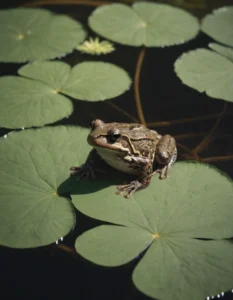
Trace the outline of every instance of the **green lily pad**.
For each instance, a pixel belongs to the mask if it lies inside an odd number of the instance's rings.
[[[225,44],[229,46],[233,46],[233,6],[227,6],[214,10],[213,13],[208,15],[203,18],[201,27],[202,31],[217,41]]]
[[[148,246],[152,243],[153,239],[152,234],[148,233],[147,231],[136,228],[124,227],[120,226],[102,225],[91,231],[86,234],[85,233],[78,238],[75,245],[76,249],[80,254],[85,253],[85,257],[89,258],[91,261],[93,257],[99,256],[98,263],[104,266],[114,266],[129,262],[134,257],[138,256],[139,253],[145,250],[145,245]],[[88,243],[92,247],[86,247]],[[96,262],[96,259],[93,259],[93,262]]]
[[[225,50],[218,48],[218,52],[222,52],[223,56],[215,52],[205,49],[199,49],[187,52],[182,55],[176,60],[175,65],[175,71],[177,75],[182,81],[185,84],[201,92],[206,92],[207,95],[211,97],[233,102],[233,62],[228,59],[230,53]]]
[[[63,62],[59,61],[47,62],[36,62],[23,66],[19,69],[18,70],[18,74],[24,77],[36,80],[40,82],[44,83],[48,86],[49,86],[59,93],[62,85],[68,80],[70,73],[71,69],[70,65],[67,64]]]
[[[16,128],[36,126],[40,126],[54,122],[70,115],[73,110],[73,104],[69,99],[58,93],[53,88],[38,81],[30,80],[22,77],[10,76],[0,77],[0,126],[7,128]]]
[[[77,45],[85,39],[86,33],[81,24],[69,17],[64,15],[56,15],[44,9],[24,8],[17,8],[19,9],[0,10],[0,32],[1,38],[0,57],[0,61],[5,62],[21,62],[51,59],[60,56],[72,51]]]
[[[89,26],[96,32],[104,37],[121,44],[133,46],[139,46],[144,45],[148,47],[157,47],[170,46],[183,43],[195,37],[199,30],[199,24],[196,18],[183,10],[164,4],[144,2],[134,3],[131,9],[129,6],[122,4],[114,4],[101,6],[95,10],[89,18]]]
[[[106,266],[117,266],[129,262],[149,247],[133,273],[133,280],[136,286],[144,293],[156,299],[200,299],[230,289],[232,285],[233,271],[231,267],[233,262],[233,247],[232,243],[218,240],[233,236],[233,203],[232,199],[233,185],[231,179],[215,168],[205,164],[190,162],[175,163],[169,178],[163,181],[155,177],[148,188],[136,193],[128,200],[114,194],[115,187],[111,186],[98,191],[95,195],[91,189],[89,193],[72,195],[72,201],[77,209],[88,216],[108,222],[114,223],[122,226],[106,225],[97,227],[86,232],[77,238],[75,246],[78,253],[94,263]],[[194,238],[217,239],[218,241],[201,241]]]
[[[174,300],[191,300],[204,299],[209,295],[216,295],[224,291],[230,290],[232,286],[233,270],[232,272],[233,256],[232,252],[233,248],[232,242],[226,241],[206,241],[184,238],[162,238],[155,241],[146,253],[146,254],[136,267],[133,273],[133,281],[135,285],[139,290],[147,295],[157,299]]]
[[[63,93],[68,95],[76,99],[92,101],[96,101],[108,99],[116,97],[120,95],[130,88],[131,80],[128,74],[121,68],[115,65],[109,63],[101,62],[84,62],[79,64],[72,69],[68,80],[64,84],[61,88]]]
[[[85,214],[93,218],[129,227],[139,227],[151,232],[153,234],[158,233],[164,236],[168,234],[183,237],[208,238],[212,239],[229,238],[233,235],[233,223],[231,219],[233,212],[233,208],[232,193],[233,189],[232,180],[210,165],[192,162],[179,162],[172,168],[170,177],[165,180],[160,180],[154,176],[150,185],[145,189],[134,194],[127,202],[123,196],[115,195],[116,186],[110,186],[98,191],[98,205],[95,206],[97,194],[92,186],[99,185],[99,182],[86,182],[81,185],[91,192],[72,194],[72,201],[76,208]]]
[[[69,167],[84,161],[86,157],[86,150],[87,146],[84,142],[87,134],[87,130],[79,128],[58,126],[59,127],[47,127],[42,129],[32,130],[32,129],[10,134],[0,140],[0,209],[0,244],[5,246],[21,248],[36,247],[49,244],[54,242],[68,233],[75,224],[75,217],[72,205],[69,199],[58,195],[57,190],[60,184],[69,177]]]
[[[84,62],[72,68],[67,64],[63,62],[37,62],[21,67],[18,71],[20,76],[0,76],[0,126],[8,128],[16,128],[36,126],[40,126],[54,122],[70,115],[73,110],[73,105],[70,99],[64,95],[72,96],[77,99],[93,101],[102,100],[118,96],[124,92],[129,88],[131,81],[127,73],[122,69],[109,63],[99,62]]]
[[[208,46],[213,50],[223,56],[227,58],[228,59],[233,63],[233,48],[223,46],[219,44],[215,43],[209,43]]]

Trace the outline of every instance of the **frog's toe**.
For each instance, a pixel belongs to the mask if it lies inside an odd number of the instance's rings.
[[[126,192],[125,196],[123,197],[128,198],[130,198],[134,192],[135,192],[142,187],[142,183],[136,180],[128,184],[122,185],[118,185],[117,188],[118,191],[115,193],[118,195],[122,193],[122,192]]]
[[[164,179],[168,178],[168,168],[165,168],[161,170],[159,178],[163,180]]]
[[[157,174],[159,174],[159,178],[163,180],[164,179],[168,178],[169,176],[169,170],[168,166],[163,167],[165,168],[155,170],[152,175]]]

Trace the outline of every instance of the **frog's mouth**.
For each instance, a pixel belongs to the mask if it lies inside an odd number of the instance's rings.
[[[96,136],[93,138],[92,136],[88,136],[87,140],[88,144],[95,148],[103,148],[110,151],[115,151],[120,152],[129,153],[129,149],[128,148],[124,148],[120,142],[113,142],[115,143],[110,142],[106,136]]]

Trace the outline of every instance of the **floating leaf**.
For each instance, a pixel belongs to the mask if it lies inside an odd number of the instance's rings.
[[[206,92],[207,95],[214,98],[222,99],[228,101],[233,102],[233,62],[224,57],[219,54],[209,50],[205,49],[198,49],[196,50],[187,52],[182,55],[176,60],[175,65],[175,71],[177,75],[182,81],[185,84],[201,92]],[[226,53],[226,50],[223,51]]]
[[[233,63],[233,50],[232,48],[223,46],[219,44],[213,43],[209,43],[209,45],[208,46],[213,50],[223,56],[227,58]]]
[[[193,238],[219,239],[232,237],[233,233],[233,204],[232,197],[233,187],[231,179],[213,167],[201,163],[184,162],[176,163],[169,178],[163,181],[153,177],[152,182],[148,188],[134,194],[131,199],[126,201],[123,197],[114,194],[115,187],[104,188],[93,194],[91,188],[89,193],[72,195],[72,201],[78,210],[91,217],[124,226],[106,225],[89,230],[76,239],[76,248],[78,253],[95,263],[107,266],[117,266],[132,260],[149,247],[133,274],[135,285],[144,293],[154,298],[163,299],[200,299],[231,288],[232,284],[233,272],[231,267],[233,262],[233,246],[225,241],[200,241]]]
[[[86,33],[79,22],[76,21],[67,16],[59,15],[55,15],[45,9],[23,8],[18,9],[2,10],[0,12],[0,32],[1,36],[0,61],[7,62],[24,62],[29,61],[51,59],[65,54],[71,51],[81,42],[85,39]]]
[[[103,100],[111,98],[118,96],[127,90],[128,90],[131,84],[131,80],[127,73],[121,68],[109,63],[101,62],[83,62],[74,67],[71,71],[69,79],[65,83],[61,88],[63,93],[77,99],[93,101],[98,100]]]
[[[55,91],[60,92],[61,87],[69,78],[71,67],[67,64],[63,62],[59,61],[55,61],[53,62],[35,62],[31,64],[28,64],[22,67],[18,70],[18,74],[25,77],[32,79],[37,80],[50,86]]]
[[[0,77],[0,126],[7,128],[16,128],[36,126],[40,126],[57,121],[71,114],[73,110],[72,102],[67,98],[57,93],[55,89],[41,82],[13,76]]]
[[[233,46],[233,6],[226,6],[228,7],[224,7],[214,10],[213,13],[206,16],[204,18],[202,21],[202,31],[217,41],[225,44],[229,46]]]
[[[70,66],[62,62],[37,62],[21,67],[17,72],[23,77],[13,76],[6,76],[0,77],[0,126],[8,128],[17,128],[35,126],[40,126],[54,122],[70,115],[73,110],[72,102],[65,95],[84,100],[102,100],[118,96],[130,87],[131,81],[127,73],[122,69],[109,63],[99,62],[84,62],[79,64],[72,69]]]
[[[98,263],[106,266],[114,266],[129,262],[132,258],[138,256],[139,253],[145,250],[145,245],[149,246],[153,240],[153,236],[147,231],[136,228],[132,228],[119,226],[104,225],[96,228],[97,229],[92,230],[86,234],[81,235],[76,241],[75,246],[78,252],[85,253],[85,257],[91,258],[99,256]],[[96,258],[92,261],[96,263]],[[86,247],[89,243],[90,247]]]
[[[0,166],[1,164],[0,176],[0,244],[5,246],[23,248],[40,246],[52,243],[67,234],[75,224],[75,217],[70,200],[58,195],[57,190],[60,184],[69,177],[69,167],[84,161],[86,156],[86,151],[87,145],[82,141],[86,139],[87,130],[78,128],[58,126],[34,130],[27,130],[16,133],[9,134],[6,139],[0,139]],[[82,143],[78,140],[81,139]]]
[[[193,300],[204,299],[209,295],[216,295],[232,288],[232,283],[233,273],[232,269],[233,259],[233,253],[232,255],[233,245],[228,241],[204,241],[185,238],[167,238],[156,240],[149,249],[144,257],[136,267],[133,273],[133,281],[137,288],[147,295],[157,299],[174,300]]]
[[[125,45],[136,46],[144,45],[148,47],[163,46],[169,46],[183,43],[195,37],[199,30],[199,25],[197,19],[188,13],[181,9],[164,4],[151,3],[145,2],[141,2],[139,3],[134,3],[131,9],[129,6],[122,4],[114,4],[101,6],[95,10],[89,18],[89,24],[92,29],[99,34],[111,40]]]
[[[91,189],[91,185],[95,185],[95,181],[85,183],[89,192],[72,195],[72,201],[78,210],[89,216],[100,220],[131,227],[139,227],[151,232],[153,234],[157,232],[161,235],[171,235],[184,237],[207,238],[230,238],[233,233],[233,223],[231,219],[233,212],[232,190],[233,188],[231,179],[213,167],[205,164],[190,162],[179,162],[174,165],[171,172],[171,176],[165,180],[160,180],[154,175],[151,184],[147,188],[135,193],[127,202],[123,196],[115,195],[115,186],[111,186],[98,191],[98,194],[94,193],[95,188]],[[98,195],[98,205],[95,205],[97,196]]]

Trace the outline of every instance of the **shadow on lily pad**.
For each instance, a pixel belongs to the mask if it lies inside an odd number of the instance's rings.
[[[82,180],[80,180],[78,176],[72,176],[66,179],[58,188],[58,194],[61,195],[73,195],[90,194],[95,193],[110,186],[116,186],[123,183],[124,182],[129,182],[132,177],[126,174],[113,170],[110,172],[96,175],[99,177],[97,179],[87,180],[88,179]]]

